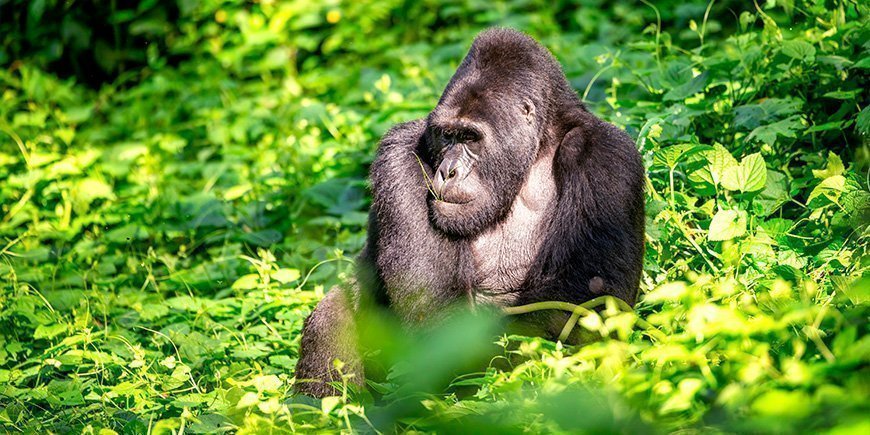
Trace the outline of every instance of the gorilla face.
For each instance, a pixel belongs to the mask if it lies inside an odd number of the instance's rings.
[[[424,153],[432,169],[431,190],[429,201],[430,217],[434,227],[451,236],[467,237],[477,234],[506,216],[522,184],[538,150],[539,141],[535,109],[531,100],[522,98],[522,93],[512,89],[493,92],[492,84],[486,92],[479,90],[476,82],[459,80],[455,85],[448,87],[441,101],[428,118]],[[457,76],[464,73],[461,68]]]

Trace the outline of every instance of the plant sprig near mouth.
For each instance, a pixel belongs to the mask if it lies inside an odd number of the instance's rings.
[[[432,195],[436,201],[443,201],[443,199],[435,190],[433,182],[425,169],[421,159],[416,152],[412,152],[417,161],[423,175],[425,185],[427,189]]]

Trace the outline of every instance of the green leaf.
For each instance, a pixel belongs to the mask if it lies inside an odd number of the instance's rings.
[[[820,184],[816,186],[810,194],[807,200],[807,204],[811,203],[816,198],[823,195],[833,202],[837,202],[840,196],[845,189],[846,179],[841,175],[836,175],[824,179]]]
[[[670,90],[664,95],[663,99],[666,101],[675,101],[684,100],[705,89],[707,84],[708,74],[705,70],[705,72],[696,76],[686,83]]]
[[[150,237],[150,232],[146,227],[135,224],[129,224],[118,228],[114,229],[106,233],[105,237],[108,240],[115,243],[129,243],[138,240],[144,240]]]
[[[649,292],[644,295],[644,302],[647,303],[653,304],[661,302],[673,302],[682,299],[687,293],[689,289],[685,283],[679,281],[675,282],[669,282],[662,285]]]
[[[856,280],[850,285],[843,286],[841,289],[852,302],[853,304],[857,305],[866,304],[870,299],[870,276],[865,276]]]
[[[823,97],[835,99],[840,100],[851,100],[856,98],[863,90],[856,89],[852,90],[845,91],[843,90],[827,92],[828,93],[823,94]]]
[[[679,144],[660,149],[653,155],[653,164],[655,165],[664,166],[670,169],[674,168],[683,157],[703,149],[705,148],[701,146],[693,144]]]
[[[148,304],[143,304],[141,310],[139,311],[140,317],[143,321],[152,321],[168,314],[170,309],[164,304],[158,304],[150,303]]]
[[[706,153],[706,157],[709,163],[708,167],[714,184],[718,184],[720,183],[725,172],[730,168],[738,166],[737,160],[722,145],[716,144],[712,149]]]
[[[799,418],[807,415],[812,409],[812,401],[808,395],[802,391],[794,391],[772,390],[763,394],[753,402],[752,407],[753,411],[763,415],[781,418]]]
[[[809,61],[813,61],[816,51],[812,44],[800,39],[794,39],[796,40],[785,41],[782,46],[781,51],[785,55],[795,59]]]
[[[870,106],[865,106],[857,116],[857,119],[856,123],[858,131],[865,135],[870,135]]]
[[[286,284],[295,281],[299,279],[301,275],[299,270],[295,269],[280,269],[271,273],[271,277],[282,284]]]
[[[769,145],[774,145],[778,137],[782,137],[795,138],[797,130],[804,128],[799,115],[794,115],[785,119],[769,124],[757,127],[747,136],[747,141],[758,140]]]
[[[77,181],[71,191],[71,198],[75,205],[77,213],[84,214],[87,210],[91,203],[98,199],[114,199],[113,191],[111,186],[103,181],[95,178],[85,178],[85,179]]]
[[[55,324],[51,325],[39,325],[35,330],[33,336],[34,339],[48,339],[53,338],[67,331],[67,325],[63,324]]]
[[[839,156],[830,151],[829,150],[826,166],[824,170],[812,170],[813,175],[815,178],[824,179],[838,175],[842,175],[845,170],[845,168]]]
[[[340,404],[341,398],[337,396],[329,396],[323,398],[321,402],[321,410],[324,414],[328,414]]]
[[[758,205],[760,209],[756,210],[757,214],[764,217],[772,214],[781,206],[790,200],[790,196],[788,190],[788,183],[785,175],[779,172],[767,170],[767,181],[764,188],[754,200],[754,204]]]
[[[267,392],[278,392],[284,383],[275,375],[262,375],[256,377],[250,381],[251,385],[255,387],[259,393]]]
[[[259,401],[259,397],[257,393],[253,392],[246,392],[236,404],[236,408],[245,408],[250,407],[256,405]]]
[[[252,185],[249,183],[242,183],[242,184],[231,187],[225,191],[223,196],[225,200],[230,201],[240,198],[247,193],[252,190]]]
[[[817,124],[812,127],[808,128],[804,133],[810,133],[823,131],[838,130],[842,130],[844,127],[849,125],[849,123],[845,121],[834,121],[821,124]]]
[[[232,285],[231,289],[238,290],[246,290],[255,289],[259,287],[260,283],[260,276],[257,274],[246,274],[237,279]]]
[[[708,241],[721,241],[728,240],[742,236],[746,233],[747,219],[747,215],[745,211],[729,210],[720,210],[713,218],[709,226],[708,237]]]
[[[744,157],[739,165],[727,167],[722,175],[721,183],[724,188],[734,191],[749,192],[760,190],[765,186],[767,175],[765,163],[763,158],[760,153],[756,153]]]

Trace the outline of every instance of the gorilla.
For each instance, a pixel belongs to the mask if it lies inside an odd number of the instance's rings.
[[[406,328],[415,328],[439,318],[449,305],[508,307],[544,301],[562,301],[578,304],[606,294],[634,305],[641,273],[644,237],[644,168],[634,143],[626,133],[588,112],[567,81],[561,67],[548,50],[523,33],[507,29],[490,29],[477,36],[436,106],[426,118],[396,125],[383,136],[370,170],[372,200],[366,243],[357,260],[356,281],[351,288],[330,290],[305,322],[295,384],[296,391],[319,397],[337,392],[328,382],[340,379],[333,362],[336,358],[345,363],[341,372],[354,374],[354,382],[363,382],[363,367],[357,343],[360,309],[369,305],[387,308]],[[534,334],[550,338],[557,337],[569,314],[561,312],[527,316]]]

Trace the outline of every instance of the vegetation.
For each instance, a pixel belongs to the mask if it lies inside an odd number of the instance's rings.
[[[870,374],[868,222],[870,29],[867,3],[853,0],[681,1],[478,1],[300,1],[182,0],[176,1],[11,0],[0,6],[0,107],[0,429],[30,432],[171,433],[332,431],[667,432],[677,431],[870,433]],[[473,351],[463,344],[474,326],[455,327],[411,348],[409,365],[394,367],[388,380],[362,392],[316,401],[291,395],[302,322],[326,290],[350,276],[352,258],[364,241],[368,197],[365,176],[379,137],[390,125],[426,115],[478,30],[494,25],[516,27],[538,38],[554,52],[589,109],[632,134],[647,166],[647,252],[640,300],[634,313],[614,306],[581,315],[577,325],[602,338],[578,348],[536,338],[491,336],[510,362],[457,376],[448,390],[409,389],[396,379],[410,368],[443,367]]]

